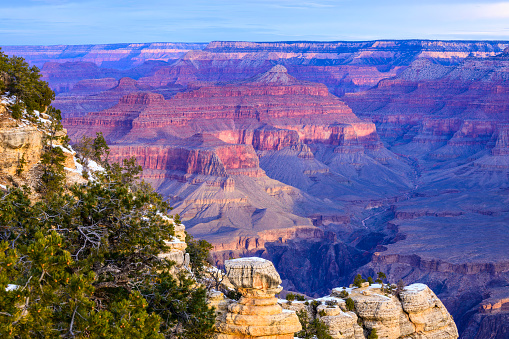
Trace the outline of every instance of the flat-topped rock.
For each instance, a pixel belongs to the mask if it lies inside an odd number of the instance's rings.
[[[277,290],[282,281],[274,266],[271,261],[256,257],[251,257],[247,258],[243,258],[228,260],[225,263],[225,267],[229,280],[238,289],[241,294],[243,289],[269,290]]]
[[[234,259],[225,261],[225,266],[227,278],[242,295],[241,299],[237,302],[232,302],[227,305],[227,313],[218,314],[216,326],[218,332],[217,339],[225,339],[257,338],[270,339],[292,339],[295,333],[301,330],[301,325],[295,311],[284,310],[277,303],[276,294],[282,290],[280,277],[270,261],[256,257],[246,258]],[[215,294],[211,303],[219,304]]]

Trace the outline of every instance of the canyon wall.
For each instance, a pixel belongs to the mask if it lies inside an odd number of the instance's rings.
[[[280,273],[284,288],[317,296],[329,293],[333,287],[350,283],[357,272],[373,274],[383,269],[393,281],[424,282],[440,297],[457,322],[461,338],[503,337],[507,332],[507,304],[509,280],[507,273],[507,236],[509,164],[508,121],[509,70],[507,42],[441,41],[407,41],[254,43],[250,42],[212,42],[208,44],[131,44],[106,46],[4,47],[4,52],[20,54],[43,68],[44,77],[58,93],[54,104],[63,110],[64,122],[73,140],[102,131],[111,145],[111,159],[118,160],[133,156],[145,169],[143,177],[166,196],[185,220],[191,234],[209,240],[215,245],[214,260],[221,265],[230,257],[256,255],[272,260]]]

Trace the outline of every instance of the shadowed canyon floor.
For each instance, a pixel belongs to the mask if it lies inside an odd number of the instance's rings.
[[[323,296],[336,286],[348,284],[357,272],[372,275],[382,269],[392,281],[423,282],[430,286],[455,318],[461,338],[507,338],[509,305],[509,68],[508,42],[415,41],[288,43],[213,42],[209,44],[175,44],[37,47],[8,46],[4,52],[20,55],[41,66],[43,74],[57,92],[55,105],[62,109],[69,135],[75,140],[101,130],[111,144],[113,160],[134,156],[144,168],[144,178],[169,198],[176,211],[185,219],[189,232],[216,244],[215,259],[220,263],[231,256],[260,255],[273,261],[287,289]]]

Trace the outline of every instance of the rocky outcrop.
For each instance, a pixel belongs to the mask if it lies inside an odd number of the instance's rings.
[[[159,257],[164,258],[173,261],[176,265],[176,267],[172,268],[175,271],[184,267],[188,267],[190,264],[190,257],[188,253],[186,253],[187,243],[184,241],[186,240],[185,227],[183,224],[177,224],[171,219],[164,217],[165,218],[174,225],[174,235],[171,240],[165,241],[165,245],[171,249],[166,252],[159,255]]]
[[[290,339],[294,337],[294,333],[301,330],[301,325],[295,312],[283,310],[278,304],[275,295],[282,290],[280,277],[271,262],[257,257],[228,260],[224,263],[228,281],[243,295],[238,302],[232,302],[228,305],[226,314],[218,314],[216,325],[219,339],[263,338],[270,339]]]
[[[62,123],[66,126],[69,132],[69,136],[72,140],[77,141],[84,135],[95,136],[96,132],[101,131],[108,140],[114,140],[120,138],[126,134],[131,130],[133,122],[144,110],[151,109],[163,109],[167,106],[164,97],[160,94],[145,92],[136,92],[123,96],[115,106],[104,111],[92,113],[84,117],[70,118],[64,119]]]
[[[375,329],[379,338],[389,339],[418,338],[454,339],[459,337],[456,326],[451,316],[438,298],[425,284],[415,284],[405,287],[397,296],[381,290],[381,285],[375,284],[370,286],[366,283],[360,288],[334,288],[331,295],[313,300],[288,302],[280,300],[282,307],[289,309],[306,311],[310,319],[317,318],[327,326],[330,335],[335,338],[363,339]],[[348,297],[353,303],[353,309],[345,303]]]
[[[12,120],[4,120],[0,128],[0,157],[2,160],[0,166],[0,170],[3,176],[8,175],[14,175],[19,167],[26,171],[30,169],[39,162],[42,150],[42,141],[43,133],[37,127],[19,123]],[[21,165],[24,160],[25,164]]]
[[[300,324],[295,312],[305,312],[308,321],[316,319],[325,324],[330,335],[335,339],[362,339],[375,330],[379,338],[388,339],[421,338],[454,339],[459,338],[456,326],[452,318],[436,295],[425,284],[414,284],[406,287],[394,296],[380,285],[364,283],[361,288],[335,288],[331,295],[313,300],[301,301],[292,301],[278,300],[273,296],[281,291],[280,278],[271,262],[257,257],[244,258],[225,261],[225,270],[228,281],[242,296],[238,302],[226,299],[220,292],[213,292],[210,296],[210,304],[216,307],[216,326],[219,338],[293,338],[293,334],[301,329]],[[305,316],[300,320],[305,322]],[[345,301],[349,299],[350,305]]]
[[[209,135],[197,134],[189,138],[176,142],[172,145],[134,146],[112,146],[110,157],[114,161],[134,157],[144,169],[165,171],[169,173],[179,172],[185,175],[207,175],[219,177],[226,177],[233,174],[237,175],[241,174],[256,177],[264,175],[263,171],[259,168],[259,160],[251,145],[243,145],[227,144]]]
[[[415,328],[415,332],[422,333],[428,337],[433,338],[458,338],[458,332],[451,316],[442,303],[430,289],[426,285],[420,284],[414,284],[404,288],[399,296],[403,309],[408,315],[410,321]]]

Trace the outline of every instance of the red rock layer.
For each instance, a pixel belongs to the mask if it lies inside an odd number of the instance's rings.
[[[127,43],[125,44],[80,45],[27,46],[3,46],[4,52],[10,55],[16,55],[21,56],[38,66],[42,66],[45,62],[52,61],[65,62],[76,61],[91,62],[101,66],[116,66],[119,68],[140,64],[147,60],[160,60],[167,61],[177,59],[190,50],[204,48],[206,44],[192,43]]]
[[[96,132],[101,132],[111,140],[118,138],[129,132],[132,127],[132,121],[139,116],[142,111],[149,109],[157,110],[165,108],[167,104],[164,98],[161,94],[141,92],[139,93],[131,93],[121,98],[118,104],[111,108],[103,111],[88,114],[86,117],[70,118],[64,119],[63,123],[68,129],[70,138],[74,140],[78,140],[84,135],[95,135]]]
[[[119,141],[123,137],[130,142],[143,138],[156,140],[162,136],[188,137],[201,132],[211,134],[228,143],[252,144],[257,150],[277,150],[303,142],[307,143],[318,142],[342,146],[363,145],[374,150],[381,147],[374,124],[362,121],[338,98],[330,94],[324,85],[300,81],[289,75],[285,67],[279,65],[245,82],[220,86],[206,86],[189,92],[179,93],[169,100],[165,100],[162,95],[153,93],[132,93],[122,98],[116,106],[100,112],[92,113],[85,117],[66,119],[63,124],[69,129],[69,134],[75,141],[83,134],[93,134],[97,131],[102,131],[111,141]],[[132,80],[123,79],[124,87],[140,86]]]
[[[277,66],[249,82],[222,86],[206,86],[196,90],[177,94],[168,103],[168,110],[146,111],[133,122],[133,130],[142,133],[148,129],[162,129],[166,126],[188,124],[190,120],[203,119],[231,119],[235,121],[248,120],[253,120],[259,123],[273,123],[274,119],[297,118],[318,115],[323,118],[334,119],[338,122],[361,122],[343,102],[329,93],[325,85],[298,81],[287,73],[286,69],[282,66]]]
[[[259,167],[259,160],[252,146],[250,145],[227,144],[209,135],[198,134],[190,138],[179,141],[172,145],[120,145],[112,146],[110,157],[113,161],[119,161],[123,159],[134,157],[143,168],[149,170],[177,171],[186,174],[196,174],[225,177],[231,174],[242,174],[250,176],[260,176],[264,174]]]

